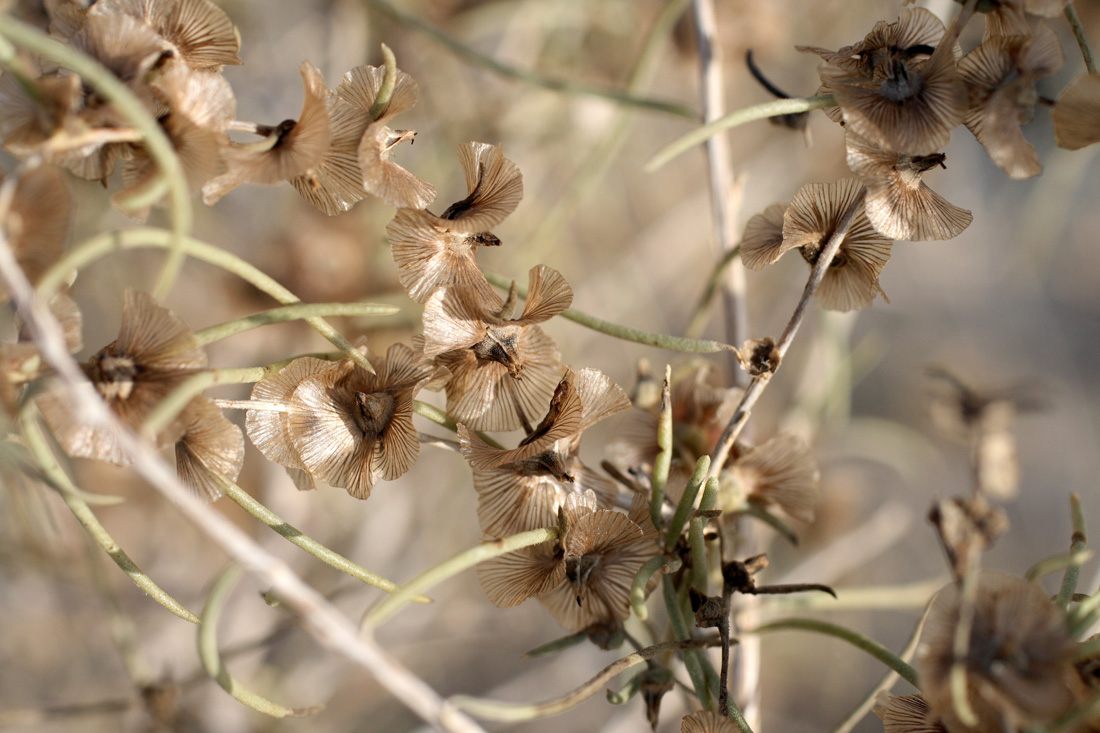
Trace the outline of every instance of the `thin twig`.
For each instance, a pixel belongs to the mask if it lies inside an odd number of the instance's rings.
[[[430,687],[384,651],[370,635],[361,635],[357,627],[320,594],[297,576],[286,563],[265,550],[228,519],[204,503],[187,488],[151,446],[126,429],[110,411],[68,352],[62,328],[43,300],[37,298],[15,258],[4,232],[0,231],[0,280],[5,283],[23,321],[38,347],[42,356],[68,390],[73,419],[105,432],[118,442],[124,454],[130,458],[133,469],[233,558],[258,575],[303,621],[305,627],[319,643],[345,656],[371,673],[382,686],[429,724],[446,731],[469,733],[483,730],[474,721],[445,701]]]
[[[700,71],[702,122],[707,125],[721,118],[725,112],[724,89],[721,48],[718,39],[717,21],[713,0],[693,0],[693,6]],[[740,192],[735,190],[733,173],[730,166],[731,155],[728,137],[723,134],[716,134],[707,140],[705,145],[709,175],[709,188],[714,229],[718,250],[718,262],[736,246],[734,198]],[[741,344],[747,337],[748,330],[745,269],[735,265],[727,269],[721,286],[725,308],[725,331],[727,344]],[[735,368],[734,379],[737,386],[744,386],[747,374]]]
[[[1064,12],[1065,16],[1069,22],[1082,54],[1085,65],[1088,72],[1093,74],[1097,72],[1096,62],[1083,26],[1072,2],[1066,5]]]

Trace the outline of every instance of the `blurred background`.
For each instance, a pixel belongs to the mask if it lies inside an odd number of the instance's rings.
[[[822,502],[798,549],[777,542],[769,529],[757,534],[773,561],[761,580],[824,582],[842,588],[946,580],[946,567],[926,514],[932,500],[970,491],[966,449],[939,435],[929,420],[927,365],[944,365],[977,389],[1026,386],[1042,391],[1046,407],[1015,422],[1022,475],[1020,497],[1006,506],[1012,528],[988,556],[987,565],[1015,573],[1069,546],[1068,493],[1079,492],[1094,526],[1100,523],[1100,368],[1100,146],[1069,153],[1054,146],[1049,111],[1040,108],[1026,131],[1046,169],[1031,181],[1010,182],[961,126],[947,149],[947,168],[925,178],[946,199],[973,212],[975,222],[955,241],[897,244],[880,281],[890,300],[854,314],[814,312],[756,410],[749,434],[762,442],[780,429],[796,431],[813,445],[822,467]],[[649,36],[666,3],[653,0],[444,0],[394,3],[335,0],[312,2],[234,0],[220,3],[240,29],[245,66],[224,69],[238,97],[238,119],[273,124],[298,114],[301,104],[300,61],[311,59],[332,87],[356,64],[380,64],[383,41],[420,85],[420,103],[396,122],[418,131],[415,145],[398,148],[395,160],[440,190],[436,211],[466,194],[454,149],[467,140],[499,143],[524,174],[525,197],[517,212],[495,230],[504,246],[479,253],[485,270],[521,279],[539,262],[560,270],[575,290],[574,307],[617,323],[682,334],[716,259],[704,154],[696,148],[651,175],[642,166],[659,148],[697,125],[691,119],[511,79],[449,48],[409,16],[508,67],[608,89],[627,87],[647,46],[656,63],[635,82],[637,94],[699,108],[697,53],[690,10],[661,34]],[[8,484],[0,498],[0,719],[20,731],[138,731],[152,728],[131,677],[162,683],[179,695],[177,729],[191,731],[410,731],[421,724],[362,671],[320,648],[282,609],[266,607],[258,584],[245,577],[224,611],[219,634],[231,672],[247,686],[288,706],[326,706],[309,719],[270,720],[233,702],[200,671],[194,629],[154,604],[89,543],[58,497],[31,484]],[[377,352],[417,332],[420,309],[402,293],[384,234],[394,210],[374,198],[333,219],[316,211],[285,186],[238,188],[211,209],[198,203],[194,236],[233,251],[271,274],[306,301],[368,300],[400,304],[403,312],[387,320],[336,320],[349,338],[365,332]],[[303,495],[250,445],[239,483],[300,530],[397,583],[479,541],[475,494],[462,457],[431,447],[401,480],[379,484],[365,503],[331,487]],[[497,610],[469,571],[432,590],[434,605],[410,607],[377,634],[384,647],[440,692],[534,702],[574,688],[619,655],[582,645],[545,659],[521,659],[522,652],[564,634],[538,603]],[[795,44],[838,48],[861,39],[878,20],[894,21],[902,4],[882,1],[725,0],[717,5],[728,109],[769,101],[744,67],[747,48],[772,81],[795,97],[816,91],[818,58],[794,51]],[[829,731],[886,672],[876,662],[838,641],[786,631],[762,641],[762,731]],[[73,467],[83,489],[126,497],[124,504],[98,509],[101,520],[138,564],[193,611],[226,557],[127,470],[78,460]],[[814,112],[809,137],[757,121],[730,134],[739,232],[749,217],[810,183],[847,176],[841,128]],[[85,358],[116,338],[125,286],[149,289],[164,254],[142,251],[108,257],[83,271],[72,292],[85,313]],[[196,329],[275,305],[222,271],[191,261],[166,304]],[[629,390],[640,356],[660,369],[685,357],[617,341],[558,318],[547,326],[570,365],[598,367]],[[382,595],[318,563],[223,500],[215,504],[355,619]],[[806,265],[793,255],[748,278],[749,337],[779,337],[805,281]],[[253,366],[327,347],[311,329],[290,323],[244,333],[209,348],[212,366]],[[647,727],[640,700],[615,708],[597,696],[560,717],[490,730],[636,731]],[[811,613],[855,628],[897,650],[912,631],[921,604],[899,600],[896,608]],[[73,241],[129,224],[98,184],[71,180],[78,207]],[[1068,62],[1039,89],[1053,99],[1084,67],[1065,20],[1054,19]],[[629,415],[606,421],[588,434],[581,452],[591,466]],[[677,732],[687,699],[676,691],[665,698],[660,730]],[[1078,8],[1094,43],[1100,43],[1100,2],[1083,0]],[[722,315],[714,308],[706,336],[723,339]],[[1100,584],[1095,561],[1084,568],[1084,591]],[[979,21],[961,39],[966,50],[981,42]],[[247,386],[212,391],[215,396],[245,399]],[[944,18],[958,7],[947,1],[927,4]],[[418,419],[418,429],[443,436],[445,431]],[[882,730],[873,716],[855,730]]]

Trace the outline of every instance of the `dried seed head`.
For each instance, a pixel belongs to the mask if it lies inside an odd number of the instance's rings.
[[[779,365],[781,358],[774,342],[769,336],[761,339],[751,339],[746,341],[738,352],[739,360],[742,367],[749,374],[754,377],[775,372]]]
[[[515,163],[504,157],[502,147],[476,142],[470,142],[459,146],[458,154],[466,179],[467,197],[449,206],[441,216],[449,230],[457,233],[474,234],[487,231],[499,224],[516,209],[523,195],[523,184],[522,175]]]
[[[959,62],[958,70],[969,91],[969,105],[964,122],[986,150],[993,162],[1013,179],[1022,179],[1036,176],[1043,170],[1036,151],[1023,135],[1021,126],[1031,120],[1038,97],[1035,81],[1056,71],[1063,65],[1064,57],[1056,35],[1045,25],[1040,24],[1031,36],[993,36],[969,53]]]
[[[243,63],[239,57],[239,38],[235,28],[224,11],[208,0],[100,0],[88,9],[87,16],[126,15],[146,24],[165,40],[176,55],[192,68],[219,72],[223,65],[239,65]]]
[[[776,506],[792,517],[807,522],[813,522],[819,491],[820,474],[812,453],[803,440],[789,433],[783,433],[760,445],[744,451],[733,461],[728,470],[730,478],[734,479],[741,499],[766,505]]]
[[[367,499],[377,479],[394,480],[409,470],[419,454],[419,441],[412,422],[413,398],[422,386],[440,376],[439,371],[402,343],[389,347],[384,359],[370,359],[377,372],[372,375],[349,359],[332,369],[327,369],[304,379],[294,391],[287,419],[288,433],[301,463],[316,478],[348,491],[354,498]]]
[[[475,299],[491,303],[496,296],[477,264],[476,258],[479,247],[484,245],[495,246],[500,244],[499,240],[483,236],[455,233],[445,228],[438,218],[423,210],[401,208],[386,228],[401,283],[411,298],[417,302],[425,302],[434,294],[446,288],[455,288],[474,291]]]
[[[73,216],[72,198],[59,170],[51,166],[39,166],[20,175],[15,187],[10,205],[0,224],[18,263],[32,285],[59,259],[71,227]],[[0,302],[6,302],[9,296],[4,285],[0,284]]]
[[[944,154],[915,156],[890,152],[876,146],[849,131],[846,137],[848,166],[868,188],[864,205],[868,219],[876,230],[889,238],[916,241],[950,239],[961,233],[972,221],[971,212],[952,205],[922,182],[922,174],[938,165],[944,167]]]
[[[83,368],[109,407],[124,424],[132,428],[140,427],[157,404],[185,380],[207,366],[206,354],[189,328],[170,311],[157,305],[151,296],[127,288],[119,336],[116,341],[99,351]],[[93,458],[125,466],[129,461],[115,441],[106,432],[75,421],[60,393],[52,391],[42,395],[37,402],[51,430],[65,451],[72,456]],[[159,441],[174,442],[177,428],[157,437]]]
[[[734,723],[727,717],[712,711],[699,711],[683,717],[681,724],[681,733],[737,733],[738,729]]]
[[[1074,645],[1067,632],[1065,618],[1038,585],[1025,579],[984,570],[980,575],[973,610],[973,625],[963,663],[966,671],[968,703],[980,720],[975,728],[960,724],[951,698],[950,671],[956,658],[953,651],[962,600],[958,584],[949,585],[938,594],[928,617],[917,661],[923,694],[934,716],[941,718],[948,730],[1000,731],[1050,723],[1067,711],[1074,701],[1071,685],[1077,676],[1073,664]]]
[[[869,221],[862,205],[860,204],[816,294],[825,309],[844,311],[868,307],[880,291],[878,278],[890,256],[892,241],[878,233]],[[861,193],[863,185],[855,179],[843,179],[834,184],[807,184],[797,192],[785,214],[783,238],[785,247],[798,247],[804,259],[812,266],[832,236],[838,225]]]

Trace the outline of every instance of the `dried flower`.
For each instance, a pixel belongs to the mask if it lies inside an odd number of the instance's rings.
[[[617,492],[611,482],[584,466],[576,455],[583,431],[597,422],[629,407],[629,401],[622,389],[598,370],[585,368],[576,372],[567,369],[555,392],[546,416],[516,449],[496,449],[489,446],[464,424],[458,427],[463,454],[474,468],[474,485],[479,497],[478,516],[483,532],[489,536],[502,537],[518,532],[552,525],[564,500],[573,493],[592,490],[601,508],[611,507]]]
[[[210,501],[217,499],[222,493],[222,488],[216,477],[220,476],[230,481],[235,481],[243,464],[245,446],[242,431],[226,418],[212,400],[204,397],[197,397],[190,402],[179,417],[182,428],[182,436],[176,441],[175,450],[177,469],[182,481],[200,496]]]
[[[366,499],[378,479],[393,480],[407,472],[419,454],[419,440],[412,421],[414,395],[429,381],[440,378],[440,371],[421,359],[407,345],[395,344],[388,349],[385,359],[370,359],[376,373],[372,375],[349,359],[303,380],[294,392],[287,425],[291,439],[301,461],[311,474],[335,487],[346,488],[354,498]]]
[[[868,307],[876,294],[881,292],[878,277],[890,257],[892,241],[876,231],[867,216],[863,206],[859,205],[841,244],[816,292],[824,309],[846,311]],[[805,260],[812,266],[832,236],[837,226],[859,196],[863,187],[856,179],[843,179],[834,184],[806,184],[796,193],[785,215],[783,235],[785,249],[797,247]]]
[[[207,366],[206,354],[190,329],[170,311],[157,305],[149,294],[127,289],[125,293],[121,327],[118,338],[91,358],[82,368],[109,407],[122,423],[132,428],[140,427],[158,403],[189,377]],[[51,430],[64,450],[71,456],[92,458],[120,465],[128,465],[128,459],[114,440],[103,430],[75,421],[71,412],[55,390],[39,397],[38,404]],[[173,440],[177,426],[158,437],[158,441]]]
[[[480,291],[451,288],[437,291],[426,303],[424,314],[424,355],[435,358],[452,373],[452,379],[447,385],[447,410],[455,420],[478,430],[511,430],[529,424],[549,398],[560,376],[560,355],[555,344],[537,324],[546,321],[567,308],[572,301],[572,290],[560,273],[543,264],[530,269],[529,277],[530,287],[522,314],[516,320],[503,315],[505,303],[493,293],[488,301],[480,297]]]
[[[941,153],[922,156],[894,153],[878,147],[849,131],[846,137],[848,166],[868,188],[864,204],[868,219],[877,231],[890,238],[917,241],[951,239],[961,233],[972,221],[971,212],[952,205],[922,182],[922,174],[938,166],[944,167],[945,156]]]
[[[1053,109],[1055,140],[1060,147],[1073,150],[1100,142],[1100,72],[1078,76],[1059,97]]]
[[[245,182],[264,185],[271,185],[303,175],[321,161],[329,147],[332,131],[326,104],[328,92],[319,70],[307,60],[299,66],[304,86],[304,99],[302,111],[297,120],[285,120],[273,128],[268,128],[267,138],[257,143],[231,146],[225,153],[230,170],[203,186],[203,201],[208,205],[212,205],[237,186]]]
[[[395,116],[413,107],[418,99],[418,86],[409,74],[397,71],[397,80],[389,104],[381,116],[367,125],[358,143],[357,152],[363,190],[398,208],[424,209],[436,198],[436,189],[389,159],[395,147],[406,140],[411,141],[417,133],[413,130],[393,130],[387,125]],[[370,111],[381,87],[384,76],[384,67],[359,66],[347,73],[336,91],[338,96],[358,111]]]
[[[400,209],[395,217],[387,226],[387,233],[401,284],[415,302],[425,302],[434,294],[445,288],[456,288],[475,291],[475,299],[491,302],[496,296],[477,264],[476,257],[480,246],[500,246],[500,240],[488,232],[470,234],[456,233],[445,228],[443,221],[424,210]]]
[[[970,727],[959,722],[952,699],[950,673],[955,660],[954,649],[956,629],[960,619],[961,593],[958,584],[948,585],[937,597],[930,612],[918,657],[918,668],[924,696],[934,716],[941,719],[949,731],[970,731],[993,732],[1052,722],[1068,710],[1075,700],[1070,686],[1076,674],[1073,664],[1074,646],[1068,634],[1064,616],[1038,585],[1028,580],[985,570],[979,577],[973,612],[973,625],[965,657],[959,661],[965,665],[967,680],[967,701],[978,717],[979,725]]]
[[[993,36],[966,55],[959,63],[958,70],[969,91],[969,105],[964,122],[986,150],[993,162],[1013,179],[1025,179],[1039,174],[1043,170],[1036,151],[1023,135],[1021,126],[1031,120],[1038,97],[1036,82],[1039,78],[1052,74],[1062,66],[1064,57],[1056,35],[1041,23],[1030,36]]]
[[[899,20],[890,24],[880,21],[862,42],[835,52],[814,48],[799,48],[815,52],[827,62],[821,70],[823,90],[834,94],[848,129],[886,149],[916,155],[932,154],[946,147],[952,130],[961,120],[966,108],[966,94],[955,70],[953,49],[936,49],[944,34],[943,23],[926,9],[904,9]]]
[[[747,501],[769,506],[775,505],[792,517],[807,522],[813,522],[819,491],[820,474],[812,453],[803,440],[789,433],[782,433],[764,443],[741,452],[721,475],[723,493],[733,492],[721,502],[721,506],[732,509]]]
[[[447,220],[446,226],[451,232],[471,234],[485,232],[499,224],[516,209],[523,195],[523,177],[515,163],[504,157],[502,147],[476,142],[469,142],[459,146],[458,155],[465,177],[468,197],[454,203],[445,210],[440,218]]]
[[[761,339],[751,339],[746,341],[738,351],[738,358],[743,369],[753,377],[774,373],[780,364],[781,358],[774,341],[769,336]]]

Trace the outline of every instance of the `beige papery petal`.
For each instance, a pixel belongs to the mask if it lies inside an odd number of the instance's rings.
[[[556,526],[558,509],[573,490],[572,486],[565,485],[548,475],[533,475],[521,473],[509,467],[489,469],[472,469],[473,484],[478,496],[478,517],[479,525],[486,536],[498,538],[534,529]],[[468,440],[475,445],[479,440],[475,435]]]
[[[303,175],[322,160],[330,144],[332,133],[326,102],[328,93],[319,70],[307,60],[302,62],[300,69],[305,91],[302,111],[297,121],[287,120],[276,127],[267,140],[242,146],[231,147],[227,152],[228,172],[203,186],[203,201],[208,205],[214,204],[228,192],[242,183],[271,185]]]
[[[248,410],[246,414],[246,430],[250,439],[266,458],[289,469],[305,469],[289,433],[289,410],[293,393],[304,380],[338,368],[336,363],[312,357],[302,357],[293,361],[278,372],[256,383],[251,394],[251,401],[285,406],[288,411],[281,411],[262,409]]]
[[[244,439],[241,430],[226,418],[211,399],[198,397],[191,401],[180,416],[184,435],[175,444],[176,465],[181,480],[201,497],[213,502],[222,494],[222,488],[214,475],[222,476],[230,481],[235,481],[243,464],[244,452]]]
[[[416,133],[411,130],[393,130],[387,125],[390,119],[415,105],[418,97],[418,88],[414,79],[398,69],[397,79],[389,105],[379,118],[369,123],[362,137],[357,150],[363,189],[398,208],[424,209],[434,201],[436,194],[435,188],[388,159],[396,146],[406,140],[412,140]],[[361,66],[349,71],[335,92],[343,99],[358,109],[369,112],[384,79],[385,67]]]
[[[1073,150],[1100,142],[1100,73],[1079,75],[1059,97],[1053,109],[1053,116],[1055,139],[1060,147]]]
[[[310,168],[303,174],[290,179],[291,184],[305,200],[326,214],[332,216],[348,210],[356,203],[367,196],[362,184],[358,155],[358,149],[370,119],[369,114],[350,105],[331,91],[327,96],[327,106],[332,135],[329,147],[318,163]]]
[[[158,306],[149,294],[126,289],[121,329],[117,340],[100,351],[82,367],[109,407],[130,428],[138,428],[158,403],[189,377],[207,366],[206,354],[191,330],[170,311]],[[71,456],[92,458],[120,465],[128,465],[128,458],[109,434],[76,420],[57,390],[40,395],[38,404],[51,430],[65,451]],[[172,429],[158,437],[158,442],[175,440]]]
[[[88,10],[88,17],[111,14],[124,14],[142,21],[149,25],[168,42],[190,68],[218,71],[224,65],[239,65],[243,63],[238,55],[239,41],[235,28],[224,11],[208,0],[100,0]]]
[[[465,176],[468,196],[453,204],[444,211],[440,218],[447,220],[446,227],[452,231],[460,233],[474,233],[487,231],[499,224],[516,209],[523,195],[522,175],[515,163],[504,157],[502,147],[476,142],[470,142],[459,146],[458,154]]]
[[[828,64],[849,73],[871,77],[874,68],[888,54],[901,52],[911,56],[910,49],[933,48],[939,44],[945,29],[943,23],[931,12],[923,8],[908,8],[903,10],[898,20],[894,22],[878,21],[869,34],[861,41],[834,51],[818,47],[796,46],[797,50],[816,54]]]
[[[885,733],[946,733],[946,729],[940,724],[930,720],[930,712],[928,704],[920,694],[897,696],[880,693],[872,710],[883,722]]]
[[[685,716],[681,722],[681,733],[737,733],[738,729],[731,720],[727,717],[711,711],[700,711]]]
[[[742,489],[749,500],[777,506],[789,515],[802,521],[810,522],[814,520],[816,503],[818,499],[820,474],[812,453],[804,441],[796,436],[784,433],[777,436],[763,444],[749,449],[737,458],[731,469],[741,482]]]
[[[875,231],[861,205],[852,219],[847,232],[816,294],[825,309],[844,311],[868,307],[879,290],[878,277],[890,257],[892,241]],[[834,184],[807,184],[796,193],[785,215],[784,240],[792,246],[799,247],[803,258],[812,266],[834,232],[836,227],[858,196],[863,187],[856,179],[843,179]]]
[[[783,232],[784,215],[788,204],[777,203],[769,206],[762,213],[752,216],[746,226],[741,242],[741,258],[744,265],[751,270],[760,270],[778,260],[790,247],[784,247]]]
[[[572,304],[573,292],[570,286],[560,272],[545,265],[538,265],[529,270],[529,286],[524,308],[521,317],[515,321],[521,324],[531,324],[544,322],[566,310]]]
[[[939,154],[928,156],[913,156],[889,152],[849,132],[846,137],[848,166],[868,188],[864,205],[867,216],[876,230],[889,238],[916,241],[950,239],[961,233],[972,221],[972,213],[951,204],[927,186],[920,178],[924,172],[943,163],[945,156]]]
[[[0,143],[13,154],[22,157],[45,150],[47,141],[55,152],[74,146],[79,148],[87,146],[88,139],[77,140],[77,131],[85,128],[77,116],[82,94],[80,78],[74,75],[44,75],[30,82],[18,78],[10,72],[5,72],[0,79]],[[47,160],[54,162],[54,155],[46,155]],[[72,145],[65,145],[67,139]]]
[[[419,453],[419,442],[412,421],[414,395],[423,384],[437,377],[438,370],[422,360],[407,345],[395,344],[388,350],[384,361],[371,359],[377,373],[373,376],[349,360],[342,362],[339,368],[305,379],[294,392],[288,420],[288,430],[301,461],[314,476],[334,486],[344,488],[355,498],[366,499],[378,479],[393,480],[409,470]]]
[[[480,300],[491,302],[497,297],[476,263],[477,250],[481,246],[495,246],[501,243],[494,237],[477,234],[457,234],[446,229],[440,219],[425,211],[417,209],[400,209],[395,217],[387,226],[387,233],[401,283],[413,300],[423,303],[440,290],[454,286],[460,289],[474,290]]]
[[[555,543],[546,543],[509,553],[477,565],[477,576],[490,601],[499,607],[514,607],[531,597],[550,590],[564,580],[565,567],[559,554],[555,552]]]
[[[39,166],[22,174],[17,181],[9,207],[4,218],[0,223],[18,263],[31,283],[35,284],[50,266],[60,258],[73,221],[72,197],[60,171],[52,166]],[[5,286],[0,283],[0,302],[6,301],[9,297]]]
[[[629,409],[632,405],[624,390],[600,370],[592,368],[584,368],[573,372],[572,377],[573,387],[579,397],[582,407],[582,412],[578,434],[601,420]]]
[[[1032,118],[1038,97],[1035,80],[1053,73],[1063,65],[1064,57],[1056,35],[1047,26],[1040,24],[1031,36],[997,36],[989,38],[960,61],[958,69],[969,90],[970,102],[964,122],[986,150],[993,162],[1013,179],[1026,179],[1039,174],[1043,170],[1036,151],[1024,136],[1020,127]]]

